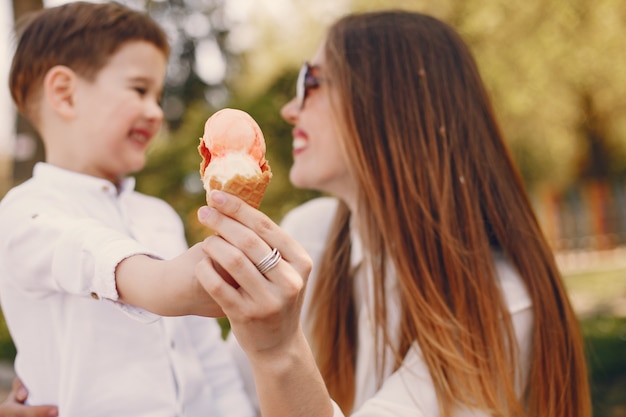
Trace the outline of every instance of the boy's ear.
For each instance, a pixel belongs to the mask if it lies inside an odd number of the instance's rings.
[[[44,98],[54,111],[63,117],[72,117],[74,114],[74,107],[75,103],[74,96],[77,80],[76,73],[67,66],[57,65],[48,70],[44,78],[43,88]]]

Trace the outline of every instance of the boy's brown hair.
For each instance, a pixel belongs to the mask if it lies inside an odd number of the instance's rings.
[[[102,4],[83,2],[75,2],[56,7],[44,9],[24,16],[17,24],[18,42],[10,71],[9,82],[10,91],[20,113],[35,123],[37,116],[36,97],[40,94],[43,80],[47,72],[56,65],[63,65],[70,68],[79,75],[89,80],[94,80],[97,74],[107,63],[109,58],[125,43],[131,41],[147,41],[168,56],[169,44],[166,35],[161,27],[146,14],[114,2]]]

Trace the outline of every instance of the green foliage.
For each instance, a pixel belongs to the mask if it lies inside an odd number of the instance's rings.
[[[16,353],[16,349],[14,345],[8,329],[4,318],[2,314],[0,314],[0,360],[9,361],[13,361],[15,357]]]
[[[600,315],[584,319],[582,322],[583,331],[586,336],[590,362],[592,371],[592,377],[599,380],[604,379],[610,379],[622,375],[626,375],[626,317],[617,317]]]
[[[613,410],[626,408],[626,317],[596,316],[581,321],[587,345],[589,369],[594,407],[594,416],[599,417],[617,416]]]

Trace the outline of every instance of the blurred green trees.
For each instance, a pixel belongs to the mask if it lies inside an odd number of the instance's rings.
[[[626,35],[626,3],[619,0],[528,0],[520,3],[503,0],[442,0],[435,2],[424,0],[355,0],[354,4],[362,10],[378,7],[400,7],[428,12],[443,19],[459,30],[474,52],[484,78],[489,87],[504,130],[529,187],[548,184],[558,187],[565,187],[581,179],[605,179],[626,176]]]
[[[170,201],[190,223],[189,230],[194,230],[195,206],[204,200],[191,183],[198,161],[194,145],[202,132],[204,120],[219,107],[236,107],[247,111],[260,123],[268,142],[268,158],[274,170],[274,177],[262,207],[269,215],[278,220],[286,210],[312,194],[293,190],[286,179],[290,160],[290,129],[278,116],[279,108],[295,93],[293,84],[298,63],[310,58],[322,35],[324,26],[346,11],[396,7],[423,11],[441,18],[457,28],[473,50],[491,94],[503,129],[530,191],[548,186],[554,189],[565,189],[580,180],[626,178],[626,37],[622,34],[626,23],[626,3],[616,0],[598,0],[591,2],[580,0],[531,0],[516,4],[505,0],[443,0],[436,2],[424,0],[359,0],[339,2],[332,13],[328,11],[330,0],[314,4],[291,0],[290,19],[300,22],[300,28],[294,28],[293,22],[263,14],[261,1],[254,19],[257,43],[253,42],[230,62],[234,62],[224,83],[227,98],[214,108],[203,99],[185,99],[186,111],[179,129],[170,131],[154,151],[149,168],[139,176],[140,188]],[[323,19],[293,15],[299,10],[315,15],[316,8],[327,12]],[[164,167],[162,161],[178,167]]]
[[[161,197],[173,204],[185,219],[193,223],[195,207],[204,200],[193,173],[199,161],[194,149],[205,119],[221,107],[235,107],[248,111],[259,123],[267,137],[270,161],[275,173],[262,208],[276,220],[290,207],[313,194],[293,190],[286,179],[290,160],[290,129],[279,117],[278,110],[294,93],[293,83],[298,64],[309,58],[322,37],[325,26],[344,13],[382,8],[402,8],[423,11],[443,19],[459,30],[474,52],[493,99],[502,127],[530,191],[546,186],[562,190],[582,180],[626,178],[626,35],[626,3],[620,0],[528,0],[522,3],[503,0],[321,0],[315,2],[293,0],[244,2],[232,0],[124,0],[127,5],[144,8],[164,26],[172,41],[173,49],[163,105],[168,119],[168,126],[152,151],[150,165],[138,177],[139,189]],[[14,1],[21,13],[28,3],[33,9],[42,3]]]

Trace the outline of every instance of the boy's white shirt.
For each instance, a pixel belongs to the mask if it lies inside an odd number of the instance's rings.
[[[372,335],[373,323],[366,299],[371,298],[372,276],[361,268],[355,277],[357,296],[359,347],[356,368],[356,380],[355,407],[351,417],[438,417],[440,412],[433,383],[417,345],[407,354],[400,369],[394,372],[390,363],[384,370],[382,386],[378,387],[375,367],[376,355],[375,343]],[[313,268],[307,285],[311,285],[317,278],[317,266],[323,251],[328,231],[338,203],[335,199],[325,197],[310,201],[292,211],[286,216],[281,225],[288,232],[306,249],[313,260]],[[531,336],[533,318],[530,299],[521,279],[508,262],[500,255],[494,253],[494,262],[506,302],[512,315],[513,323],[520,351],[522,375],[526,374],[529,364]],[[229,344],[244,379],[248,394],[258,409],[252,374],[247,358],[233,337],[229,337]],[[393,308],[400,305],[391,298],[399,294],[393,288],[396,282],[390,282],[387,291],[389,329],[397,328],[400,312]],[[351,260],[353,267],[362,262],[363,254],[358,236],[353,233]],[[311,302],[311,291],[306,291],[302,314],[303,328],[307,330],[306,316]],[[485,417],[485,414],[467,409],[457,409],[454,417]],[[344,416],[337,404],[333,403],[336,417]],[[523,386],[525,381],[519,380],[519,387]]]
[[[29,404],[58,404],[62,416],[242,416],[253,415],[231,356],[221,338],[221,330],[216,320],[192,316],[165,318],[117,303],[114,273],[116,265],[124,258],[140,253],[166,259],[182,253],[187,247],[181,220],[170,206],[163,201],[134,191],[134,180],[126,179],[120,192],[108,181],[64,170],[45,163],[38,163],[31,179],[10,191],[0,203],[0,297],[4,314],[18,350],[15,366],[18,375],[29,389]]]

